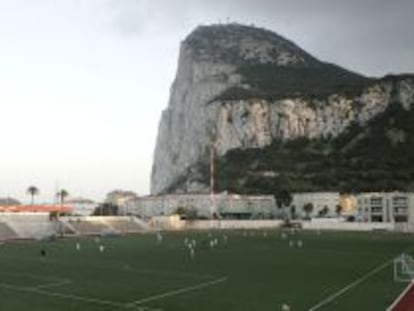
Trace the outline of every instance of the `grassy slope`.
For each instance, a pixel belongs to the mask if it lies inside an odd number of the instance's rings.
[[[297,96],[313,98],[325,98],[332,94],[339,94],[351,97],[359,95],[366,86],[373,81],[373,80],[348,71],[332,64],[324,63],[308,66],[295,66],[287,67],[264,64],[246,63],[239,67],[237,71],[243,76],[243,81],[251,87],[248,89],[243,89],[239,87],[230,88],[220,95],[214,100],[235,100],[251,98],[262,98],[268,100],[275,100]]]
[[[300,237],[304,242],[304,248],[290,249],[286,241],[280,240],[280,232],[274,231],[265,239],[261,233],[246,237],[239,232],[229,233],[229,244],[214,250],[198,250],[194,261],[189,260],[188,254],[183,248],[183,240],[189,233],[166,234],[162,245],[156,245],[155,236],[149,235],[104,240],[107,252],[100,254],[93,240],[83,240],[81,252],[75,252],[75,240],[60,241],[46,244],[48,255],[45,263],[38,256],[40,245],[36,243],[20,245],[6,245],[2,247],[0,258],[2,284],[6,283],[21,287],[50,283],[38,278],[69,278],[74,282],[69,285],[53,287],[48,291],[120,302],[127,302],[197,284],[224,276],[228,278],[226,282],[200,290],[164,298],[143,305],[170,311],[201,311],[220,310],[233,311],[262,310],[277,311],[282,303],[289,303],[297,310],[305,310],[410,246],[412,237],[377,233],[324,233],[320,236],[313,233],[300,233]],[[322,310],[350,310],[349,305],[355,310],[381,310],[390,303],[404,285],[393,283],[390,267],[382,271]],[[0,310],[26,310],[38,311],[58,310],[83,310],[97,311],[126,309],[67,299],[44,296],[34,293],[8,289],[0,287],[0,293],[4,298],[0,300]],[[199,242],[207,237],[207,233],[191,233]]]

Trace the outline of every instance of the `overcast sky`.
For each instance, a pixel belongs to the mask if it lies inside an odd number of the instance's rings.
[[[29,199],[25,192],[28,186],[35,185],[42,191],[38,201],[51,201],[57,188],[66,188],[72,196],[102,200],[107,192],[117,188],[132,190],[140,194],[149,193],[150,174],[159,118],[163,109],[167,106],[170,86],[174,78],[180,41],[197,25],[221,22],[239,22],[268,28],[292,40],[316,57],[370,76],[380,76],[390,73],[414,72],[413,1],[406,0],[323,0],[284,1],[274,0],[181,0],[0,0],[0,102],[1,108],[0,135],[0,197],[11,196],[25,201]]]

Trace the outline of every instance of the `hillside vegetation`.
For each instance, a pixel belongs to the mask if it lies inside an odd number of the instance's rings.
[[[238,71],[242,76],[248,88],[234,87],[227,90],[213,100],[237,100],[249,98],[260,98],[268,100],[275,100],[297,96],[315,98],[325,98],[332,94],[338,94],[353,97],[359,95],[366,86],[373,81],[373,80],[345,70],[332,64],[324,64],[323,66],[301,67],[285,67],[272,65],[254,64],[248,64],[238,68]]]
[[[313,140],[299,139],[285,143],[275,142],[270,146],[262,149],[232,150],[216,163],[217,169],[218,191],[227,190],[238,193],[273,193],[274,189],[283,188],[293,191],[325,191],[329,190],[347,192],[374,191],[391,191],[395,190],[414,191],[414,154],[413,150],[414,142],[414,110],[405,111],[400,104],[392,103],[385,112],[369,122],[364,128],[354,124],[347,131],[337,138],[332,140]]]

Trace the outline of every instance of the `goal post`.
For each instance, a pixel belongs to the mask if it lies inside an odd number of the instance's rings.
[[[402,253],[402,254],[394,259],[393,266],[393,271],[394,281],[399,282],[413,282],[414,280],[414,259],[409,255],[405,253]]]

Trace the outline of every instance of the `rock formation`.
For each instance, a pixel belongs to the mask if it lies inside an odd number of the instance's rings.
[[[392,103],[397,103],[408,112],[414,102],[414,77],[409,75],[379,79],[367,78],[333,65],[319,61],[291,42],[270,31],[234,24],[199,27],[184,40],[181,45],[177,75],[171,89],[170,101],[166,110],[162,113],[155,152],[150,191],[154,194],[178,191],[193,192],[206,192],[209,188],[208,168],[210,149],[213,148],[218,158],[223,157],[233,150],[263,149],[277,142],[287,142],[299,139],[333,141],[354,125],[362,127],[386,111]],[[269,175],[279,175],[276,170]]]

